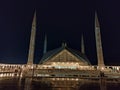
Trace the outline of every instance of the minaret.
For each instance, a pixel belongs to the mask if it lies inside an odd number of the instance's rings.
[[[29,49],[28,60],[27,64],[31,65],[32,63],[33,65],[34,55],[35,43],[36,29],[36,13],[35,11],[32,24],[31,33],[30,42]]]
[[[45,34],[44,46],[43,54],[45,54],[47,51],[47,35]]]
[[[100,25],[98,21],[97,14],[95,12],[95,30],[96,44],[97,53],[98,65],[100,69],[104,66],[104,64],[103,54],[102,47],[101,37],[100,30]]]
[[[81,41],[81,53],[85,54],[85,49],[83,36],[82,34]]]

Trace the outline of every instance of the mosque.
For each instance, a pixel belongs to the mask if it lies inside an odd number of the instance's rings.
[[[84,51],[85,53],[84,49],[84,45],[83,36],[81,39],[81,44],[82,42],[81,49],[82,51],[81,52],[73,49],[69,48],[66,43],[62,43],[62,46],[58,48],[47,52],[46,50],[47,46],[46,48],[47,40],[45,36],[44,47],[44,54],[39,64],[46,65],[53,66],[57,68],[62,68],[66,67],[71,68],[76,68],[80,66],[90,66],[91,64],[89,60],[85,54]],[[100,29],[99,24],[97,17],[97,13],[95,16],[95,27],[96,43],[97,50],[98,60],[98,65],[99,67],[103,67],[104,65],[103,55],[102,48],[100,33]],[[31,64],[29,65],[33,64],[34,51],[35,41],[36,25],[36,12],[34,15],[32,26],[31,37],[29,50],[28,59],[27,65],[28,63],[28,65]],[[74,65],[76,66],[73,66]]]
[[[66,43],[62,43],[61,47],[57,48],[47,52],[46,49],[46,44],[47,42],[45,37],[44,48],[44,54],[39,63],[40,64],[35,64],[33,63],[34,57],[35,40],[36,34],[36,11],[34,14],[32,25],[30,41],[29,49],[28,58],[27,64],[0,64],[0,77],[15,77],[13,76],[20,77],[99,77],[101,71],[102,72],[107,76],[109,75],[114,76],[120,76],[120,66],[107,66],[104,64],[104,60],[103,55],[101,38],[100,31],[100,26],[97,18],[97,14],[95,14],[95,30],[96,44],[97,56],[98,64],[96,65],[91,65],[90,61],[85,54],[84,49],[84,45],[83,36],[81,39],[81,52],[68,47]]]

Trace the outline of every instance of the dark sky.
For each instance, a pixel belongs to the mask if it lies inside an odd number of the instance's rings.
[[[120,2],[119,0],[87,0],[34,0],[3,0],[5,1],[0,1],[0,51],[0,62],[3,63],[26,63],[27,61],[28,52],[29,44],[29,40],[31,28],[32,19],[34,11],[35,6],[36,7],[37,17],[37,32],[36,41],[35,58],[34,63],[38,63],[42,55],[43,51],[43,46],[44,36],[46,32],[48,39],[48,50],[53,50],[51,49],[57,48],[61,46],[62,42],[66,42],[68,46],[69,47],[78,50],[80,50],[81,42],[81,37],[82,33],[84,35],[85,45],[86,54],[92,64],[97,64],[96,55],[95,39],[94,34],[94,18],[95,10],[97,11],[101,27],[102,40],[105,63],[105,64],[116,63],[120,65],[119,61],[120,59],[120,52],[119,54],[120,48],[120,39],[119,41],[120,35],[120,4],[119,6]]]

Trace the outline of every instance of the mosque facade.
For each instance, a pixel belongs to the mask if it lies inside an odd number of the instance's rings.
[[[20,77],[99,77],[101,72],[102,72],[106,75],[115,75],[120,76],[120,66],[106,66],[104,63],[103,53],[102,48],[102,44],[100,32],[100,26],[97,17],[97,15],[95,15],[95,30],[96,44],[97,56],[98,64],[96,65],[92,65],[87,57],[84,52],[84,50],[83,37],[82,39],[81,52],[68,47],[66,43],[63,43],[61,47],[54,49],[50,51],[46,51],[46,42],[45,40],[44,54],[39,63],[40,64],[34,64],[33,62],[34,58],[35,39],[36,35],[36,12],[35,12],[32,24],[31,34],[30,41],[28,57],[28,61],[27,64],[0,64],[0,77],[15,77],[13,76]]]

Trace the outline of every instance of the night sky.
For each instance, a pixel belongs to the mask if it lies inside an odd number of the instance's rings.
[[[95,10],[97,11],[101,27],[102,40],[104,57],[105,63],[107,65],[112,64],[116,64],[120,65],[120,61],[119,63],[120,57],[120,24],[120,1],[118,0],[64,0],[13,0],[3,0],[5,1],[0,1],[0,51],[0,63],[26,63],[27,61],[28,52],[29,46],[29,40],[30,36],[31,26],[34,10],[35,6],[36,7],[37,17],[37,34],[36,38],[35,57],[34,63],[38,63],[40,60],[42,56],[43,52],[43,47],[44,37],[46,33],[48,42],[47,49],[48,51],[57,48],[61,46],[62,42],[66,42],[68,47],[72,48],[76,50],[80,50],[81,44],[81,35],[83,34],[85,42],[85,51],[88,58],[92,64],[97,64],[96,55],[95,39],[94,30],[94,20]]]

